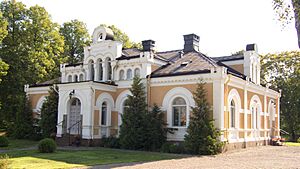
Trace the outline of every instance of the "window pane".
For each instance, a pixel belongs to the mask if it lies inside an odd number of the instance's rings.
[[[173,107],[173,126],[179,126],[179,111],[178,107]]]
[[[129,69],[127,71],[127,80],[133,79],[132,78],[132,71],[133,70]]]
[[[102,106],[101,121],[101,125],[106,125],[106,120],[107,122],[106,118],[107,120],[107,108],[106,103],[103,103]]]
[[[175,98],[173,102],[173,105],[186,105],[186,103],[184,99],[180,97],[176,98]]]
[[[119,74],[119,80],[124,80],[124,70],[121,70]]]
[[[232,99],[230,108],[231,124],[230,122],[231,127],[235,127],[235,114],[236,108],[235,107],[235,103]]]
[[[134,70],[134,75],[138,77],[140,77],[140,70],[141,69],[137,68]]]
[[[180,126],[185,126],[186,124],[186,108],[187,107],[183,106],[181,107],[180,108],[181,112],[180,113]]]

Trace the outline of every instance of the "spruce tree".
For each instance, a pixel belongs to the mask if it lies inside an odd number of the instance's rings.
[[[129,149],[140,150],[145,149],[145,143],[147,143],[147,126],[148,128],[147,121],[147,106],[145,92],[145,88],[143,84],[142,83],[140,78],[136,76],[137,77],[134,77],[132,86],[130,90],[131,94],[133,95],[129,96],[126,102],[126,106],[124,112],[122,116],[122,124],[120,127],[120,143],[122,148]]]
[[[145,144],[145,149],[148,150],[159,150],[161,147],[166,141],[167,137],[167,133],[168,131],[166,127],[167,123],[164,120],[164,115],[160,108],[155,104],[153,105],[152,111],[148,112],[147,119],[148,128],[147,129],[147,141]]]
[[[20,110],[17,112],[16,116],[16,120],[14,126],[12,130],[12,136],[18,139],[30,139],[34,134],[33,118],[32,109],[30,103],[30,101],[25,97],[27,96],[24,95],[16,97],[17,100],[21,100],[18,102],[24,103],[19,106]]]
[[[42,131],[43,137],[50,137],[52,133],[56,133],[57,118],[58,104],[59,94],[55,91],[59,91],[58,90],[57,86],[55,90],[54,89],[52,86],[49,92],[49,96],[47,96],[45,101],[42,107],[41,111],[41,115],[40,126]]]
[[[207,155],[216,154],[220,152],[223,144],[219,140],[220,135],[220,131],[214,127],[212,116],[210,114],[210,107],[206,98],[206,91],[204,88],[205,83],[201,82],[197,86],[197,88],[193,95],[196,104],[195,107],[192,107],[192,111],[188,128],[187,129],[187,133],[184,140],[185,145],[186,149],[189,153],[196,154],[202,154]]]

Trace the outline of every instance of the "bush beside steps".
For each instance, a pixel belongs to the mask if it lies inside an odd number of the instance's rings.
[[[8,138],[4,136],[0,136],[0,147],[8,147],[9,143],[9,142]]]
[[[55,152],[57,146],[54,140],[49,138],[44,138],[46,139],[42,139],[39,143],[38,148],[39,152],[44,153],[51,153]]]

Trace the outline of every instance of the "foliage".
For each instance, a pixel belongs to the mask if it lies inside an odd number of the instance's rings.
[[[9,69],[6,76],[2,77],[2,81],[0,85],[1,94],[0,97],[0,101],[2,104],[2,108],[0,112],[1,121],[5,120],[7,122],[15,122],[17,113],[22,110],[20,106],[24,100],[20,99],[24,92],[24,84],[33,84],[59,76],[59,64],[63,62],[62,54],[64,45],[63,38],[59,33],[57,24],[53,23],[49,15],[45,9],[39,6],[35,6],[28,8],[20,2],[10,1],[2,1],[0,4],[0,12],[2,12],[4,19],[8,22],[7,30],[7,34],[0,45],[0,57],[5,63],[9,65]]]
[[[56,148],[57,147],[55,142],[54,140],[49,138],[46,138],[42,140],[39,143],[38,148],[39,152],[44,153],[51,153],[55,152]]]
[[[51,87],[49,91],[49,96],[47,96],[45,101],[42,107],[41,111],[41,115],[40,126],[42,130],[42,133],[44,137],[50,137],[52,133],[56,133],[57,117],[58,104],[59,96],[57,92],[55,91],[58,91],[58,87]]]
[[[298,41],[298,45],[300,48],[300,1],[296,0],[273,0],[273,10],[274,8],[276,15],[277,13],[277,19],[281,22],[283,27],[286,25],[291,23],[294,18],[295,22],[295,26],[297,33]]]
[[[220,152],[223,145],[219,140],[220,135],[220,131],[214,127],[213,119],[210,114],[210,107],[207,101],[206,96],[207,94],[204,88],[205,83],[201,82],[197,86],[197,90],[193,93],[196,106],[192,108],[192,116],[191,114],[189,125],[187,129],[187,133],[184,139],[185,146],[188,152],[194,154],[202,154],[207,155],[216,154]]]
[[[106,137],[101,139],[102,145],[103,147],[110,148],[120,148],[120,142],[119,138],[118,138],[111,136],[110,137]]]
[[[242,54],[246,51],[242,50],[238,50],[240,51],[237,51],[233,53],[230,54],[233,56],[240,55],[244,55]]]
[[[119,41],[123,43],[123,48],[127,48],[125,49],[132,48],[136,48],[141,49],[142,47],[141,43],[136,43],[131,41],[126,33],[121,31],[121,30],[114,25],[106,26],[108,25],[103,24],[100,26],[105,26],[109,28],[113,31],[114,35],[114,40]]]
[[[2,80],[1,77],[6,75],[7,73],[7,71],[9,67],[9,65],[4,62],[0,59],[0,84]]]
[[[185,153],[185,148],[183,143],[173,143],[167,142],[163,144],[161,148],[161,152],[168,153],[173,153],[180,154]]]
[[[156,150],[160,149],[162,145],[166,142],[167,137],[167,133],[168,131],[166,127],[167,125],[165,121],[164,120],[164,114],[156,104],[155,104],[152,109],[152,111],[148,112],[147,117],[147,125],[148,123],[147,131],[145,131],[148,136],[147,143],[146,141],[145,148],[147,150]]]
[[[148,138],[146,133],[148,125],[147,124],[147,108],[145,92],[145,88],[141,81],[140,77],[135,76],[133,80],[133,83],[130,92],[133,94],[127,97],[129,98],[127,99],[125,104],[127,105],[122,116],[122,123],[120,127],[120,140],[121,146],[122,148],[138,150],[145,149],[145,142],[146,144]]]
[[[30,101],[25,97],[27,96],[23,96],[19,99],[21,99],[20,103],[23,103],[21,107],[23,108],[19,111],[17,113],[16,121],[14,126],[12,135],[14,138],[21,139],[27,139],[31,138],[34,134],[33,119],[32,113],[32,109],[30,103]]]
[[[300,143],[300,136],[297,140],[297,143]]]
[[[89,45],[91,41],[90,36],[87,29],[85,24],[83,22],[76,20],[72,20],[69,22],[65,22],[60,28],[60,33],[64,38],[65,47],[64,48],[64,56],[68,59],[68,63],[76,63],[81,62],[83,61],[84,53],[84,47]]]
[[[0,156],[0,169],[8,169],[9,167],[9,157],[6,153],[4,156]]]
[[[9,142],[8,138],[4,136],[0,136],[0,147],[8,147],[9,143]]]
[[[7,28],[8,23],[7,22],[4,17],[3,18],[1,11],[0,14],[0,44],[2,41],[8,33]]]
[[[285,130],[290,133],[291,140],[296,141],[298,135],[300,135],[300,112],[299,110],[300,104],[300,52],[299,51],[293,51],[289,52],[284,52],[276,54],[268,54],[261,57],[261,76],[263,80],[262,83],[269,85],[277,91],[282,90],[281,97],[280,107],[281,113],[280,117],[281,123],[281,127]]]

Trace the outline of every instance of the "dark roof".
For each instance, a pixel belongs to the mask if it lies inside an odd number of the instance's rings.
[[[218,61],[224,62],[225,61],[241,60],[245,59],[244,58],[244,56],[242,55],[231,55],[233,56],[229,56],[215,57],[211,57],[213,60]]]
[[[31,87],[37,87],[50,86],[54,84],[64,84],[77,83],[90,82],[88,81],[71,82],[67,82],[61,83],[61,78],[57,78],[55,79],[54,79],[41,83],[29,85]],[[97,83],[116,86],[118,85],[114,84],[114,82],[104,82],[94,81],[92,82]]]
[[[238,71],[226,65],[220,61],[219,61],[216,63],[220,66],[223,66],[227,68],[227,73],[228,73],[241,78],[245,80],[246,79],[246,75],[245,75]]]
[[[175,61],[180,58],[183,53],[183,51],[181,50],[174,50],[170,51],[158,52],[155,53],[156,55],[161,57],[167,60],[171,61]]]
[[[122,56],[126,56],[127,57],[140,55],[141,51],[139,49],[135,48],[132,48],[128,49],[123,49],[122,52]]]
[[[155,71],[151,74],[151,77],[161,77],[168,76],[185,75],[190,74],[205,73],[209,73],[211,69],[218,66],[217,63],[212,60],[208,57],[199,52],[190,52],[185,54],[180,58],[179,58],[174,62],[170,62],[167,64],[161,67]]]
[[[83,65],[83,63],[77,63],[73,64],[69,64],[64,67],[75,67],[81,65]]]

